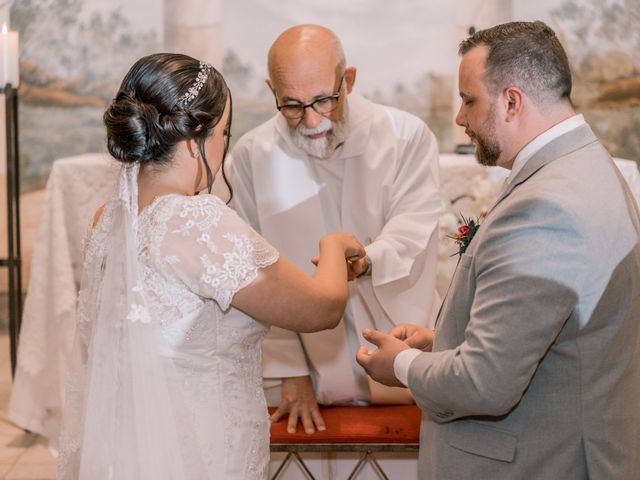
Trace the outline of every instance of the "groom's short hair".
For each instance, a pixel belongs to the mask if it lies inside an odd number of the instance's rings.
[[[552,29],[540,20],[532,22],[511,22],[478,31],[460,43],[459,54],[463,55],[477,46],[487,46],[489,50],[486,61],[484,83],[491,94],[497,94],[510,85],[516,86],[522,90],[539,105],[546,105],[561,101],[571,102],[572,79],[567,55],[559,40]]]

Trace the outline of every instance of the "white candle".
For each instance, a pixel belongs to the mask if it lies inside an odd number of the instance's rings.
[[[19,65],[18,42],[19,36],[18,32],[12,31],[8,31],[6,24],[4,24],[0,33],[0,53],[2,56],[2,60],[0,63],[0,87],[4,88],[9,83],[16,89],[19,84]]]

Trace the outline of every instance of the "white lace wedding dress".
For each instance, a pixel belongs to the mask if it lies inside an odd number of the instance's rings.
[[[269,423],[262,385],[261,366],[261,342],[268,328],[248,317],[230,323],[225,316],[234,293],[256,279],[259,268],[275,263],[279,254],[219,199],[210,195],[190,197],[171,195],[160,197],[137,215],[137,168],[123,167],[117,191],[90,237],[85,260],[85,277],[79,300],[75,363],[68,385],[59,456],[59,479],[151,480],[266,479],[269,454]]]

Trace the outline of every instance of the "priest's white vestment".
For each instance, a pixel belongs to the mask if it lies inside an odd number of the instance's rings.
[[[432,320],[439,302],[435,287],[438,231],[437,223],[441,208],[439,190],[438,151],[435,136],[419,118],[397,109],[378,105],[353,93],[348,96],[348,131],[346,140],[328,160],[311,157],[293,144],[285,118],[278,114],[242,137],[233,149],[229,163],[229,172],[234,194],[232,206],[285,257],[307,272],[311,273],[315,270],[310,260],[318,251],[318,241],[323,235],[336,230],[351,232],[363,243],[372,262],[372,274],[351,282],[349,302],[344,321],[334,330],[301,335],[273,327],[263,344],[263,372],[265,380],[296,376],[311,375],[318,400],[321,404],[364,402],[406,401],[406,391],[371,383],[354,361],[356,343],[364,343],[358,332],[367,327],[387,331],[397,323],[406,322],[428,325]],[[334,178],[318,173],[319,162],[343,162]],[[327,213],[333,208],[337,211],[333,216]],[[340,189],[336,191],[334,182],[338,182]]]

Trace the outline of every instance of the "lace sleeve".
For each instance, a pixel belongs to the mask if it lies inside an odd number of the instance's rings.
[[[218,198],[210,194],[192,197],[182,198],[167,221],[167,228],[160,250],[160,258],[166,269],[187,285],[187,287],[200,296],[215,300],[223,311],[228,309],[234,294],[239,290],[248,285],[257,277],[258,269],[275,263],[279,256],[276,250]]]

